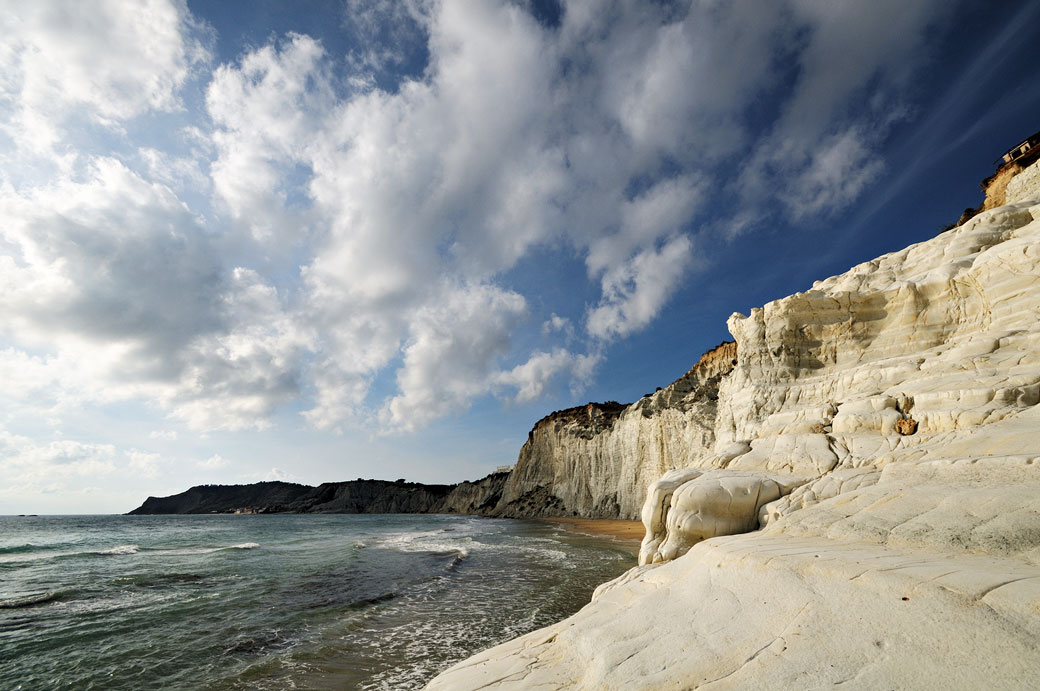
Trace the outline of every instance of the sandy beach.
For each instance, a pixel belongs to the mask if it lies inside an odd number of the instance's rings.
[[[569,530],[591,535],[597,535],[610,536],[622,541],[640,541],[644,538],[645,529],[641,521],[629,520],[594,519],[571,517],[552,517],[536,519],[543,521],[555,523]]]

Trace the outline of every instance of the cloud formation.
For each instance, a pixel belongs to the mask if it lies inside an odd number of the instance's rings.
[[[208,58],[206,29],[195,22],[183,1],[153,0],[132,3],[107,0],[89,3],[35,2],[30,3],[10,2],[0,12],[0,30],[6,38],[0,53],[0,95],[8,115],[2,131],[14,140],[39,152],[50,148],[60,141],[65,120],[78,117],[110,127],[152,110],[171,110],[180,107],[179,91],[191,69]]]
[[[387,431],[415,431],[488,395],[524,404],[563,384],[577,392],[592,379],[610,344],[647,328],[679,288],[708,265],[706,249],[722,239],[713,228],[748,234],[770,213],[800,222],[830,215],[856,200],[885,170],[879,149],[895,122],[908,116],[906,95],[927,30],[941,16],[938,0],[906,3],[566,3],[556,25],[534,16],[521,3],[463,0],[397,4],[348,2],[345,22],[358,44],[346,56],[333,53],[316,37],[287,32],[214,65],[212,31],[180,2],[153,0],[137,3],[33,3],[0,13],[8,40],[0,51],[0,131],[5,139],[0,186],[0,371],[34,373],[11,379],[24,398],[52,411],[98,401],[143,401],[197,430],[264,428],[277,410],[296,404],[312,426],[328,430],[376,420]],[[560,277],[535,266],[544,284],[588,286],[596,296],[585,306],[546,304],[536,292],[511,286],[509,272],[545,253],[577,257],[585,275]],[[158,113],[178,113],[185,127],[161,137],[140,135],[142,124]],[[198,104],[182,97],[189,82],[205,92]],[[131,462],[146,473],[155,460],[142,451]]]

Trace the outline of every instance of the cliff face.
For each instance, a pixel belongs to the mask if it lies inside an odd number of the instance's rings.
[[[149,497],[141,506],[130,512],[130,515],[220,513],[448,513],[486,514],[499,501],[508,473],[494,473],[480,480],[452,485],[428,485],[401,481],[359,480],[321,484],[317,487],[279,482],[265,482],[246,485],[211,485],[194,487],[180,494],[162,498]]]
[[[727,321],[736,342],[736,365],[714,385],[718,400],[698,418],[713,421],[702,437],[669,454],[691,460],[652,481],[641,515],[647,530],[638,567],[598,590],[593,602],[568,620],[482,653],[434,679],[429,689],[591,688],[608,689],[804,687],[897,688],[1031,688],[1040,665],[1040,417],[1040,169],[1034,164],[1006,184],[1007,203],[929,241],[886,255]],[[627,409],[609,429],[593,437],[617,435]],[[653,466],[639,457],[626,461],[631,466]]]
[[[501,498],[505,484],[510,476],[510,472],[496,472],[476,481],[464,481],[455,486],[451,491],[431,512],[436,513],[452,513],[482,515],[489,515]]]
[[[1013,397],[1014,387],[980,384],[975,368],[958,362],[973,350],[989,346],[978,339],[1003,337],[1000,320],[1014,325],[1022,318],[1021,285],[996,268],[1010,260],[1028,269],[1016,255],[1022,243],[1010,243],[979,258],[979,254],[1013,239],[1016,229],[1031,220],[1029,209],[1011,204],[979,220],[975,218],[932,241],[870,261],[794,295],[731,318],[727,324],[735,339],[710,351],[680,380],[630,405],[594,404],[560,411],[540,420],[530,433],[493,515],[516,517],[568,515],[638,519],[652,482],[679,469],[756,469],[791,473],[802,479],[818,478],[835,467],[858,467],[880,452],[877,434],[890,435],[901,426],[921,433],[898,441],[901,449],[920,445],[925,435],[958,427],[950,399],[974,389],[977,396]],[[1002,179],[999,196],[1021,200],[1040,195],[1040,173],[1035,165]],[[1003,414],[993,402],[987,420],[994,423]],[[934,384],[936,371],[943,373],[947,385]]]
[[[550,414],[534,426],[503,491],[502,498],[493,514],[514,517],[576,515],[603,518],[638,518],[649,483],[667,471],[697,463],[714,447],[719,384],[736,363],[736,344],[729,341],[706,353],[686,374],[674,383],[629,405],[595,403]]]

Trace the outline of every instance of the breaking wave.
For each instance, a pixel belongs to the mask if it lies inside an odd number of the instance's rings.
[[[128,545],[121,545],[107,549],[94,552],[94,553],[102,555],[129,555],[138,553],[140,549],[138,545],[126,544]]]
[[[54,591],[21,596],[12,598],[0,599],[0,609],[14,609],[34,606],[46,603],[60,598],[62,594],[60,591]]]

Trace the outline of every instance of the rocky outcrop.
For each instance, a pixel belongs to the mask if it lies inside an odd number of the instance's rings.
[[[1007,203],[933,239],[878,258],[727,322],[736,342],[736,365],[716,382],[708,440],[671,450],[672,457],[694,456],[672,473],[655,475],[642,516],[648,530],[640,566],[597,590],[593,602],[568,620],[484,652],[434,679],[428,689],[518,689],[799,688],[1033,688],[1040,663],[1040,409],[1040,171],[1035,164],[1006,184]],[[606,434],[616,435],[627,410]]]
[[[231,513],[237,510],[288,505],[308,495],[315,488],[301,484],[273,481],[241,485],[203,485],[193,487],[179,494],[166,497],[148,497],[141,506],[131,511],[129,515]]]
[[[436,513],[452,513],[482,515],[490,515],[495,506],[499,503],[506,483],[510,475],[510,471],[492,473],[478,481],[464,481],[455,486],[451,491],[431,512]]]
[[[554,413],[539,421],[532,429],[493,515],[518,517],[578,515],[599,518],[638,519],[649,484],[668,471],[697,464],[715,445],[714,431],[720,380],[736,365],[736,343],[726,342],[707,353],[680,379],[630,405],[593,403]]]
[[[481,480],[450,485],[430,485],[403,481],[359,480],[321,484],[317,487],[281,482],[264,482],[245,485],[209,485],[193,487],[180,494],[161,498],[149,497],[141,506],[131,511],[130,515],[161,514],[233,513],[457,513],[487,515],[498,502],[509,472],[491,474]]]
[[[760,508],[790,493],[793,488],[804,483],[806,478],[792,475],[747,471],[684,469],[672,471],[651,485],[643,510],[642,519],[647,532],[638,557],[640,565],[672,560],[685,553],[694,545],[707,538],[748,532],[758,528]]]
[[[277,508],[279,512],[310,513],[430,513],[440,506],[455,487],[450,485],[428,485],[400,481],[359,480],[353,481],[321,484],[309,494],[287,505]]]

